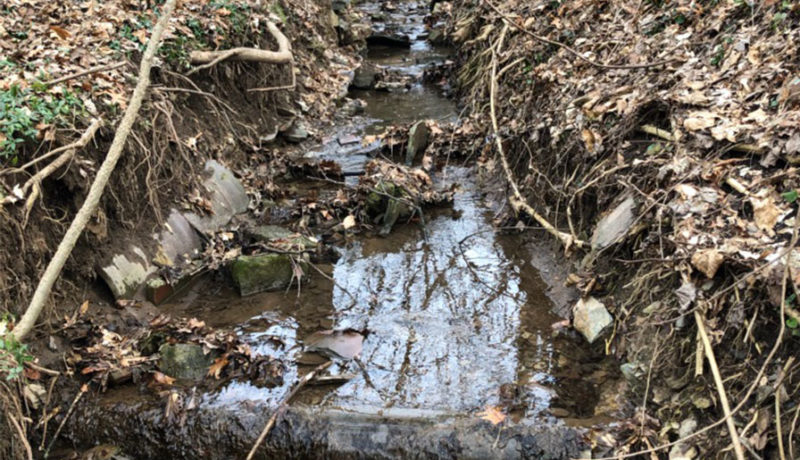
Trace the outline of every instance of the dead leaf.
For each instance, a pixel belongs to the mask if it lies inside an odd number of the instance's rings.
[[[686,129],[693,131],[701,130],[709,128],[715,125],[716,121],[716,115],[713,113],[705,111],[697,111],[689,114],[689,116],[684,120],[683,125]]]
[[[497,407],[487,405],[485,411],[478,414],[482,420],[486,420],[493,424],[493,425],[497,425],[501,423],[506,419],[506,415]]]
[[[220,374],[221,372],[229,362],[226,354],[223,357],[217,358],[213,364],[209,368],[207,376],[212,376],[216,379],[220,379]]]
[[[706,249],[695,252],[691,259],[692,264],[709,279],[713,278],[724,260],[724,255],[715,249]]]
[[[157,371],[153,371],[153,378],[156,383],[164,385],[171,385],[175,382],[175,378],[166,375],[161,372]]]
[[[349,215],[343,220],[342,224],[344,229],[347,230],[352,228],[356,226],[356,221],[354,216],[353,215]]]
[[[65,40],[71,36],[71,34],[65,29],[59,26],[55,25],[52,25],[48,28],[57,35],[63,40]]]
[[[775,205],[774,200],[770,197],[760,198],[751,196],[750,201],[753,207],[755,224],[760,229],[765,231],[771,235],[781,213],[780,209]]]
[[[90,301],[86,300],[81,305],[79,309],[79,316],[84,316],[88,311],[89,306],[89,302]]]

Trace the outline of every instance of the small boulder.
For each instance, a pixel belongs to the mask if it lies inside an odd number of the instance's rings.
[[[202,346],[195,344],[177,343],[175,344],[164,344],[159,349],[160,355],[158,366],[161,372],[171,377],[184,380],[201,380],[206,376],[210,365],[214,362],[215,357],[213,353],[205,354]]]
[[[428,34],[427,38],[430,43],[434,45],[439,45],[439,46],[447,44],[447,36],[445,32],[443,27],[438,27],[430,30]]]
[[[245,296],[261,292],[285,289],[292,284],[294,277],[294,267],[291,257],[286,254],[267,253],[250,256],[240,256],[232,263],[231,270],[234,281],[238,287],[241,295]]]
[[[594,297],[589,297],[585,299],[580,299],[574,307],[573,312],[573,327],[584,336],[589,343],[593,343],[613,322],[613,318],[609,313],[604,305]]]
[[[281,133],[284,138],[289,142],[294,143],[299,143],[305,140],[309,137],[309,133],[305,126],[303,122],[299,121],[295,121],[287,130]]]
[[[425,121],[419,121],[410,128],[408,136],[409,137],[406,149],[406,153],[405,162],[406,166],[411,166],[419,154],[423,152],[428,144],[430,136],[430,131]]]
[[[367,38],[367,45],[373,45],[404,48],[410,48],[411,44],[411,40],[409,36],[401,33],[374,33]]]
[[[374,89],[376,84],[380,78],[382,73],[380,67],[364,61],[356,71],[351,85],[352,88],[365,90]]]
[[[244,232],[245,236],[252,241],[270,244],[268,243],[284,242],[303,251],[317,249],[318,243],[310,238],[293,232],[283,227],[275,225],[262,225],[246,229]]]
[[[624,237],[635,220],[634,212],[636,203],[633,197],[628,197],[619,204],[616,208],[601,219],[596,228],[591,240],[591,246],[593,251],[599,251],[609,246]]]

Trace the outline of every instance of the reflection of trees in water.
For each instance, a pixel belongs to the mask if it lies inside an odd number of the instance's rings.
[[[520,307],[525,303],[525,293],[520,289],[518,272],[506,259],[492,233],[486,233],[460,248],[459,243],[467,236],[478,233],[489,225],[482,211],[468,197],[456,200],[456,207],[464,214],[457,220],[441,216],[428,225],[429,239],[427,243],[420,241],[409,251],[375,253],[363,258],[358,246],[340,260],[334,271],[335,280],[356,298],[355,307],[349,308],[353,301],[340,289],[334,289],[334,307],[340,313],[337,328],[366,328],[371,332],[365,343],[363,357],[375,385],[397,405],[430,408],[468,409],[494,399],[499,384],[515,381],[517,364],[516,340],[519,330]],[[376,392],[366,387],[362,379],[358,379],[340,388],[335,397],[338,402],[384,404]]]

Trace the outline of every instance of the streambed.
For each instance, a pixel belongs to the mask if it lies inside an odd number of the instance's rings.
[[[547,293],[548,284],[530,261],[540,258],[516,235],[504,235],[493,228],[491,214],[471,168],[451,165],[433,175],[438,187],[459,184],[452,208],[427,211],[423,224],[398,225],[387,237],[363,237],[340,245],[338,262],[319,267],[327,276],[314,273],[300,291],[262,293],[242,298],[230,284],[210,275],[199,280],[183,295],[160,308],[171,315],[197,317],[212,326],[233,327],[254,352],[279,358],[289,363],[281,386],[261,389],[246,381],[232,381],[213,391],[203,392],[190,387],[183,388],[184,413],[177,421],[166,418],[162,400],[130,386],[109,389],[100,399],[82,407],[67,432],[70,439],[113,443],[135,458],[241,458],[247,453],[263,425],[297,379],[326,359],[303,350],[309,336],[324,330],[357,331],[364,336],[359,365],[349,360],[335,359],[329,374],[348,377],[329,384],[309,386],[298,395],[282,422],[275,427],[260,453],[263,458],[374,458],[397,457],[476,458],[569,458],[583,449],[582,430],[607,414],[602,394],[614,386],[615,376],[600,350],[592,349],[576,334],[551,327],[562,319],[553,313],[554,305]],[[431,118],[443,121],[457,121],[456,104],[420,78],[426,64],[448,59],[448,49],[432,47],[425,39],[423,20],[428,5],[414,2],[396,2],[394,11],[382,11],[380,2],[368,2],[358,6],[371,15],[383,17],[388,23],[375,27],[376,34],[390,30],[410,37],[410,47],[372,46],[366,59],[384,68],[412,77],[413,85],[391,91],[357,90],[350,96],[366,101],[366,111],[335,129],[336,136],[360,136],[381,131],[388,125]],[[360,143],[349,146],[333,141],[307,150],[308,159],[331,159],[357,171],[371,156]],[[510,418],[500,429],[480,417],[487,407],[500,408]]]

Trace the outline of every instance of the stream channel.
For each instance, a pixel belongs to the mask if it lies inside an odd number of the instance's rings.
[[[259,452],[260,458],[563,458],[575,457],[584,449],[583,430],[604,418],[603,393],[613,393],[613,371],[602,353],[571,331],[554,332],[552,325],[561,321],[548,294],[548,283],[564,283],[541,275],[531,260],[538,258],[519,235],[504,235],[492,229],[492,218],[471,168],[450,166],[434,175],[434,182],[460,184],[451,209],[426,212],[424,229],[418,224],[399,225],[386,237],[359,238],[340,247],[340,260],[324,268],[333,280],[312,273],[311,282],[300,292],[268,292],[241,298],[230,283],[198,282],[188,292],[162,308],[169,314],[200,318],[212,326],[233,326],[255,352],[285,359],[290,364],[282,386],[269,389],[236,380],[212,392],[192,394],[197,406],[178,422],[165,420],[163,403],[132,386],[112,388],[90,406],[84,406],[67,432],[71,439],[113,443],[132,458],[244,458],[270,415],[297,379],[325,360],[303,351],[304,339],[321,330],[366,331],[360,356],[364,371],[352,361],[336,360],[328,374],[350,376],[342,382],[309,385],[296,397]],[[425,66],[448,59],[450,49],[434,47],[427,41],[423,19],[429,12],[427,3],[399,1],[388,12],[380,1],[357,6],[374,19],[373,34],[405,34],[411,39],[408,48],[371,43],[366,60],[391,72],[412,77],[413,85],[397,90],[352,90],[350,97],[367,101],[365,112],[336,129],[334,136],[361,136],[382,131],[388,125],[427,119],[456,122],[457,106],[437,88],[421,81]],[[306,157],[336,160],[346,169],[363,167],[369,156],[359,142],[349,146],[333,142],[310,149]],[[498,426],[480,418],[488,406],[500,408],[509,418]]]

